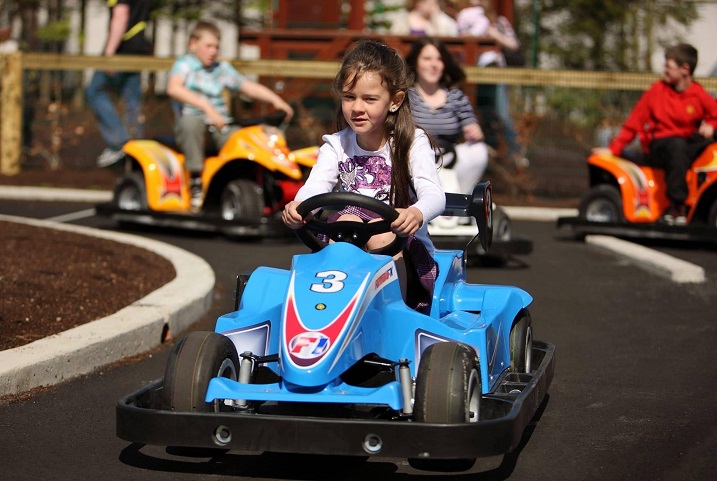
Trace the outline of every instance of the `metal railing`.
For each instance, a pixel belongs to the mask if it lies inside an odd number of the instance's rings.
[[[595,143],[599,132],[608,133],[617,128],[642,91],[659,78],[657,74],[555,70],[484,68],[464,66],[467,76],[465,90],[472,98],[486,84],[506,84],[511,86],[511,107],[531,159],[531,168],[549,178],[582,175],[584,152]],[[0,54],[2,81],[0,88],[0,175],[14,175],[20,171],[23,98],[23,73],[31,71],[82,71],[98,68],[115,71],[169,72],[175,58],[136,56],[102,57],[39,53]],[[324,96],[339,67],[339,62],[328,61],[259,59],[230,61],[241,73],[258,76],[268,83],[281,81],[286,89],[281,94],[290,101],[303,101],[305,95],[314,93],[306,85],[323,85]],[[717,92],[717,78],[697,78],[709,92]],[[539,158],[550,159],[540,165]],[[551,184],[542,180],[541,185]]]

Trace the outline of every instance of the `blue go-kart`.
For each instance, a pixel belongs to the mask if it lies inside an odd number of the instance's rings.
[[[120,400],[117,405],[117,435],[124,440],[151,445],[333,455],[404,457],[417,469],[456,471],[469,469],[477,457],[507,453],[518,446],[524,431],[544,399],[554,371],[554,345],[534,340],[529,294],[517,287],[467,284],[465,276],[465,259],[462,251],[436,250],[439,271],[431,306],[421,311],[409,308],[403,300],[393,256],[406,245],[402,237],[373,253],[361,249],[372,235],[387,231],[398,213],[386,203],[351,193],[330,193],[313,197],[300,204],[300,214],[316,213],[297,235],[313,252],[294,256],[290,270],[262,267],[238,278],[236,310],[218,318],[214,332],[193,332],[179,341],[171,352],[163,378]],[[490,247],[492,208],[490,183],[478,183],[472,195],[447,194],[447,215],[470,215],[476,219],[483,248]],[[318,213],[341,209],[349,204],[376,212],[383,220],[374,223],[328,222]]]

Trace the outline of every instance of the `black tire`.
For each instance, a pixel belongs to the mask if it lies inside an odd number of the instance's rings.
[[[493,242],[499,241],[510,241],[512,238],[512,231],[513,229],[511,220],[507,215],[504,209],[496,205],[493,210]]]
[[[247,179],[239,179],[231,181],[227,184],[222,193],[221,198],[220,211],[223,219],[230,221],[237,219],[260,220],[264,215],[265,202],[263,189],[255,182]]]
[[[481,391],[481,380],[478,356],[472,347],[456,342],[438,342],[428,347],[422,354],[417,375],[414,408],[414,421],[430,423],[461,423],[478,422],[480,415]],[[410,458],[408,464],[417,469],[432,471],[466,471],[474,465],[476,459],[428,459]]]
[[[205,402],[205,397],[210,379],[217,377],[226,377],[236,380],[238,376],[239,366],[238,354],[234,345],[229,338],[214,332],[206,331],[196,331],[181,339],[174,347],[170,353],[164,376],[163,388],[161,392],[162,404],[163,409],[184,412],[219,412],[224,406],[222,402],[218,400],[212,403]]]
[[[147,200],[145,180],[141,172],[131,172],[120,179],[117,183],[114,189],[113,202],[115,206],[123,210],[134,211],[147,210],[148,206]]]
[[[713,228],[717,228],[717,200],[715,201],[714,201],[710,209],[710,211],[708,217],[708,227]]]
[[[511,329],[509,337],[510,351],[510,371],[517,373],[530,373],[532,370],[532,345],[533,341],[532,328],[532,318],[529,312],[525,310],[516,318]]]
[[[621,195],[617,187],[606,184],[601,184],[592,188],[582,197],[579,207],[579,217],[587,221],[607,223],[624,223],[625,221],[623,210],[623,205]]]
[[[509,242],[512,238],[512,230],[513,232],[512,222],[503,208],[494,205],[492,216],[493,226],[492,243],[499,244],[502,242]],[[509,255],[487,252],[482,248],[480,244],[477,244],[476,249],[477,258],[479,264],[485,267],[502,267],[506,265],[510,259]]]

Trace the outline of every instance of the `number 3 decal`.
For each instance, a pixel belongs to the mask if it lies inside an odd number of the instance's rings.
[[[339,271],[332,270],[315,273],[315,278],[321,279],[321,283],[312,284],[310,290],[314,292],[323,293],[331,293],[340,291],[344,288],[344,284],[342,281],[348,277],[346,273]]]

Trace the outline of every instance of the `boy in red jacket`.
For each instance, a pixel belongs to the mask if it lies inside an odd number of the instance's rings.
[[[644,93],[607,149],[603,148],[593,149],[597,153],[611,153],[616,156],[623,156],[623,150],[637,135],[649,165],[664,168],[667,186],[667,195],[672,204],[663,215],[662,220],[671,225],[685,225],[687,209],[684,203],[689,193],[685,177],[691,164],[709,144],[715,141],[715,130],[717,126],[717,100],[704,90],[702,86],[693,80],[693,74],[699,54],[693,46],[686,44],[680,44],[665,49],[665,63],[661,80],[657,81]]]

